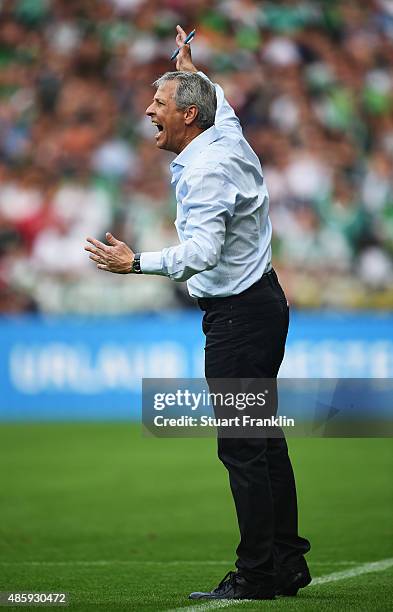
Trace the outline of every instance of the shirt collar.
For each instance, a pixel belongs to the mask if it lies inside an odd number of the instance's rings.
[[[213,125],[193,139],[170,164],[171,171],[176,165],[184,167],[194,160],[196,156],[210,144],[216,140],[219,136],[218,132],[214,125]]]

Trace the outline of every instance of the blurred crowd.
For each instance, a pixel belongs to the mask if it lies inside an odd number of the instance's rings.
[[[174,47],[175,26],[178,22],[188,31],[198,28],[192,47],[194,63],[223,86],[242,123],[247,138],[262,161],[270,195],[275,265],[292,304],[302,307],[393,307],[393,2],[389,0],[287,0],[279,1],[229,0],[0,0],[0,312],[117,313],[191,306],[185,286],[159,277],[118,276],[97,271],[83,250],[86,235],[103,239],[108,230],[138,251],[155,250],[178,243],[174,227],[175,203],[171,192],[168,166],[174,155],[155,149],[154,129],[143,113],[155,92],[150,83],[172,67],[168,59]]]

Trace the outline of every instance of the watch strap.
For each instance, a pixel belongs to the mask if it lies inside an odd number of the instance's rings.
[[[134,259],[132,263],[131,272],[137,274],[142,274],[141,265],[140,266],[141,253],[135,253],[134,255]]]

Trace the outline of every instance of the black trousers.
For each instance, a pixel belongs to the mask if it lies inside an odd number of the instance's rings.
[[[236,509],[241,538],[237,551],[236,565],[239,571],[251,580],[269,582],[274,579],[276,573],[291,567],[301,567],[305,562],[303,556],[310,548],[309,541],[298,536],[298,521],[296,487],[284,434],[277,438],[232,438],[218,437],[218,456],[228,470],[231,489]],[[222,298],[206,298],[197,300],[204,313],[203,330],[206,336],[205,359],[205,375],[211,391],[211,379],[238,379],[247,379],[276,378],[284,355],[289,319],[289,311],[286,299],[275,272],[271,270],[256,283],[239,295]]]

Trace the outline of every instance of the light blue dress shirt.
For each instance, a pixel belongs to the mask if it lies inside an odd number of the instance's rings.
[[[186,281],[190,295],[195,298],[210,297],[221,297],[238,294],[257,282],[271,266],[271,223],[268,215],[269,199],[259,159],[243,136],[241,125],[232,108],[225,99],[222,88],[216,84],[217,106],[215,124],[192,140],[171,163],[172,183],[176,191],[177,213],[175,224],[181,244],[158,251],[141,253],[141,269],[143,273],[163,275],[177,281]]]

